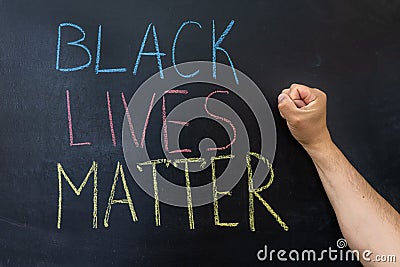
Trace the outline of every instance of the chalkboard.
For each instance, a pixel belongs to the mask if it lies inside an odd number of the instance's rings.
[[[400,164],[400,105],[400,1],[279,1],[275,0],[259,1],[12,1],[0,0],[0,156],[0,265],[7,266],[282,266],[360,266],[359,262],[325,258],[321,261],[260,259],[260,250],[314,250],[319,253],[330,248],[343,251],[338,242],[342,237],[336,219],[311,160],[290,134],[277,109],[277,94],[295,82],[323,89],[328,94],[328,125],[334,140],[348,158],[373,186],[398,210],[400,206],[398,173]],[[210,190],[211,201],[190,207],[188,193],[179,199],[181,206],[163,202],[165,195],[172,195],[160,184],[155,197],[154,179],[163,175],[172,183],[188,189],[212,183],[214,177],[217,185],[220,173],[236,166],[244,166],[243,172],[234,172],[231,178],[237,180],[229,195],[217,190],[218,210]],[[216,112],[218,106],[229,106],[248,131],[248,151],[233,152],[240,138],[234,142],[234,117]],[[171,80],[171,75],[190,82],[175,87],[151,88],[141,91],[147,97],[141,98],[139,90],[150,77],[162,82]],[[166,117],[176,106],[194,99],[201,99],[205,105],[177,112],[167,122]],[[130,148],[142,154],[142,144],[146,146],[149,160],[161,160],[156,164],[127,157]],[[250,184],[249,175],[256,168],[266,175],[262,185]],[[256,118],[257,113],[271,119],[264,123],[269,134],[263,141],[262,130]],[[200,147],[214,155],[214,165],[210,164],[212,156],[205,157],[205,163],[193,160],[200,157]],[[258,95],[245,86],[246,77],[259,88]],[[200,112],[205,116],[185,121],[188,111]],[[218,84],[225,69],[229,85]],[[183,159],[171,152],[180,149],[191,149],[181,152]],[[209,73],[210,81],[200,79],[202,73]],[[267,154],[261,153],[261,143],[267,144]],[[256,195],[250,187],[266,189]],[[198,170],[185,172],[185,164]],[[264,98],[265,106],[252,104]],[[185,66],[180,62],[204,62]],[[166,131],[170,147],[165,147]],[[243,94],[252,95],[248,103]]]

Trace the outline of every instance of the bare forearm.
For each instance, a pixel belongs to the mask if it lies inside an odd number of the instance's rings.
[[[400,215],[387,201],[376,192],[349,162],[333,142],[330,141],[318,147],[306,148],[314,162],[325,190],[337,216],[340,227],[344,236],[352,249],[364,250],[369,249],[375,254],[395,254],[398,260],[400,260]],[[376,266],[374,262],[364,262],[364,266]]]
[[[336,214],[342,232],[352,249],[357,249],[361,253],[366,249],[377,255],[395,255],[397,262],[392,264],[385,263],[384,266],[399,266],[400,256],[400,215],[388,202],[377,193],[349,162],[331,140],[326,123],[326,107],[327,97],[323,91],[298,84],[292,84],[290,88],[284,89],[278,97],[278,107],[281,115],[286,121],[289,129],[293,136],[307,151],[313,160],[320,176],[323,185]],[[377,262],[364,260],[360,258],[365,266],[380,266]]]

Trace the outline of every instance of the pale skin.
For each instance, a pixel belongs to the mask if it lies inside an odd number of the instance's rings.
[[[299,142],[311,157],[319,174],[322,184],[333,207],[342,233],[351,249],[360,251],[360,259],[363,265],[367,267],[378,266],[400,266],[400,214],[378,193],[349,162],[332,140],[326,124],[326,110],[327,96],[323,91],[298,84],[292,84],[289,89],[284,89],[278,97],[278,107],[281,115],[286,121],[289,129],[294,138]],[[396,255],[395,263],[373,261],[376,255]],[[361,254],[365,250],[369,250],[373,253],[367,257],[372,261],[364,260]]]

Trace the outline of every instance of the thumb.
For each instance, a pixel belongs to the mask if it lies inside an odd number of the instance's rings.
[[[286,94],[285,93],[281,93],[278,97],[278,108],[282,117],[283,118],[287,120],[291,116],[296,112],[298,108],[291,98]]]

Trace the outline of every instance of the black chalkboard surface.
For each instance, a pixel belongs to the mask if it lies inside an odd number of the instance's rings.
[[[358,262],[340,259],[338,240],[342,237],[332,209],[310,159],[291,136],[277,109],[276,98],[280,91],[294,82],[321,88],[328,94],[328,122],[333,138],[349,159],[373,186],[398,210],[400,206],[398,173],[400,164],[400,92],[400,1],[190,1],[0,1],[0,156],[0,266],[244,266],[361,266]],[[124,106],[146,80],[163,69],[188,61],[214,61],[239,70],[257,84],[272,113],[275,136],[262,142],[276,142],[275,156],[264,155],[272,164],[274,180],[260,195],[279,217],[281,222],[254,196],[254,221],[251,223],[248,171],[236,173],[238,181],[230,195],[219,199],[219,221],[238,225],[215,225],[215,203],[187,208],[156,201],[137,184],[123,150],[123,126],[131,130]],[[246,125],[251,151],[260,153],[260,130],[251,109],[238,93],[214,84],[199,82],[164,90],[177,90],[182,94],[167,96],[167,113],[182,102],[225,90],[232,93],[214,95],[214,99],[229,105]],[[174,146],[191,149],[186,157],[199,158],[199,146],[204,138],[213,140],[215,147],[222,147],[232,140],[231,116],[192,119]],[[153,112],[143,108],[130,116],[145,118],[149,114],[147,133],[142,139],[143,124],[135,124],[137,146],[146,143],[151,160],[165,158],[163,98],[154,99]],[[256,253],[266,248],[270,250],[302,251],[311,249],[319,253],[330,248],[337,250],[336,259],[280,261],[277,257],[259,260]],[[155,169],[174,183],[184,187],[187,180],[183,169],[161,163]],[[191,188],[212,182],[212,165],[190,176]],[[141,165],[143,177],[153,185],[151,165]],[[235,143],[223,150],[214,151],[216,156],[233,154]],[[228,159],[217,163],[216,177],[226,168]],[[169,130],[179,123],[181,111],[169,125]],[[144,107],[149,107],[152,91],[146,91],[150,97],[143,99]],[[247,157],[239,154],[234,158],[245,164]],[[233,72],[226,77],[236,86]],[[188,69],[183,75],[193,74],[197,68]],[[160,198],[167,193],[160,185]]]

